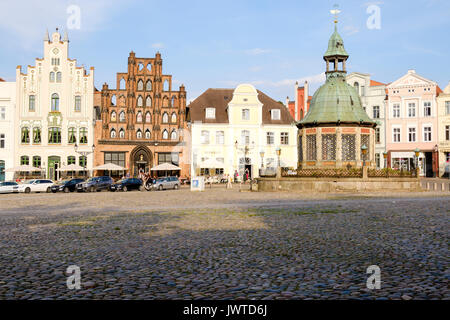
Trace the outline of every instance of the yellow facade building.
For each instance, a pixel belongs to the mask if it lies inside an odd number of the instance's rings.
[[[439,153],[439,175],[442,176],[446,171],[450,170],[450,82],[444,90],[439,95],[436,99],[438,108],[438,139],[439,147],[438,145]]]

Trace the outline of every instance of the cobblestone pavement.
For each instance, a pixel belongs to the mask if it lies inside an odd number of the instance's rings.
[[[349,299],[449,299],[449,228],[450,198],[447,193],[347,194],[253,193],[216,187],[201,193],[192,193],[188,190],[153,192],[62,194],[26,194],[0,195],[0,299]],[[69,290],[66,285],[66,267],[77,264],[81,269],[81,290]],[[366,288],[367,268],[377,264],[381,270],[381,289],[370,290]]]

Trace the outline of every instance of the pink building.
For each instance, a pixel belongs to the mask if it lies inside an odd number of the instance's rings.
[[[438,149],[438,132],[437,109],[436,97],[441,91],[436,82],[424,78],[419,75],[413,70],[409,70],[407,74],[387,86],[388,94],[388,100],[386,106],[386,148],[388,152],[388,167],[407,170],[416,168],[415,149],[420,149],[419,162],[418,160],[421,175],[428,176],[435,176],[438,169],[437,153]]]

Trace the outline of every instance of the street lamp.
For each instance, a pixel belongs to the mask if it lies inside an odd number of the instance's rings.
[[[260,151],[261,161],[261,168],[264,168],[264,154],[265,154],[264,150],[262,150]]]
[[[281,149],[279,146],[276,150],[276,153],[278,157],[278,167],[281,167],[280,157],[281,155]]]
[[[386,150],[383,154],[384,160],[384,166],[386,170],[387,168],[387,158],[388,154]]]
[[[91,151],[79,151],[78,148],[79,148],[77,144],[78,143],[75,143],[74,148],[76,153],[80,154],[81,156],[85,157],[84,161],[83,162],[83,166],[85,173],[87,173],[86,170],[87,160],[87,156],[93,153],[94,153],[95,148],[95,144],[93,144],[91,148],[93,150]]]
[[[363,145],[361,148],[361,149],[363,156],[363,168],[365,165],[365,160],[366,156],[365,156],[367,152],[368,147],[364,144]]]

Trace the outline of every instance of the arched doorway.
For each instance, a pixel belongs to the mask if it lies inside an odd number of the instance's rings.
[[[130,157],[130,173],[134,176],[138,176],[141,169],[144,172],[149,172],[152,166],[153,160],[153,159],[151,151],[145,146],[142,145],[138,146],[131,152]]]
[[[61,167],[60,166],[61,161],[59,156],[51,156],[49,157],[48,158],[48,173],[47,178],[51,179],[52,180],[58,180],[60,172],[57,170]]]

